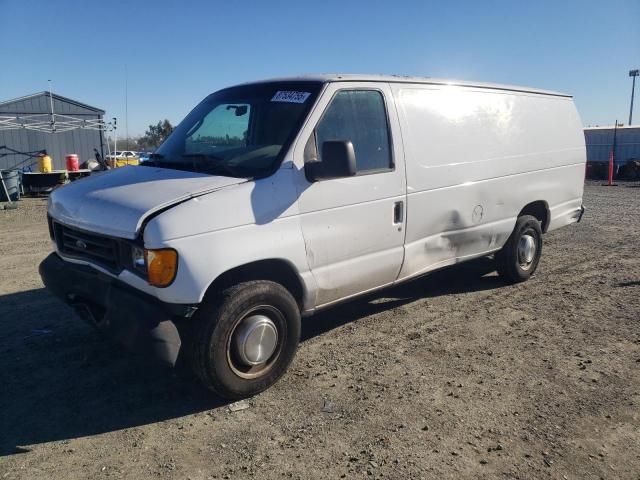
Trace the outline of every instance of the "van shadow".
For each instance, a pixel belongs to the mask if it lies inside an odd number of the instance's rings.
[[[368,294],[350,301],[319,312],[311,317],[303,319],[302,342],[356,320],[385,311],[394,309],[421,299],[495,289],[506,285],[497,275],[488,276],[496,270],[492,259],[485,257],[445,268],[405,283]]]
[[[0,350],[0,422],[0,456],[28,451],[28,445],[87,436],[172,419],[223,406],[225,401],[211,395],[185,375],[135,356],[105,338],[74,315],[72,311],[42,288],[8,295],[0,296],[0,336],[2,343]]]
[[[174,419],[226,406],[228,402],[212,395],[187,375],[144,361],[121,349],[84,324],[65,306],[56,300],[44,288],[0,296],[0,336],[3,340],[0,350],[0,384],[2,388],[0,395],[0,456],[28,452],[30,445],[77,438]],[[491,289],[502,285],[496,276],[485,276],[491,269],[489,260],[480,260],[443,270],[401,286],[381,291],[331,309],[303,320],[303,342],[352,321],[423,298]]]

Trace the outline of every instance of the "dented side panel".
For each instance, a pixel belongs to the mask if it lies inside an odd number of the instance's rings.
[[[399,276],[400,280],[421,274],[440,267],[491,253],[502,247],[513,230],[518,214],[527,203],[543,199],[551,205],[549,231],[577,221],[582,203],[579,180],[584,172],[584,165],[559,167],[548,170],[476,182],[470,184],[431,190],[408,195],[409,217],[405,258],[402,270]]]
[[[510,234],[520,211],[530,202],[545,201],[551,214],[549,230],[577,221],[582,203],[585,157],[585,149],[580,119],[570,98],[449,86],[393,85],[393,90],[398,108],[407,164],[407,230],[405,260],[399,276],[401,280],[447,265],[490,253],[502,247]]]

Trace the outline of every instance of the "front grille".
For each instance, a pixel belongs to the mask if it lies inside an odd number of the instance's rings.
[[[118,243],[115,239],[97,234],[91,233],[66,226],[58,223],[54,223],[54,229],[55,239],[59,250],[63,255],[74,258],[85,260],[97,265],[101,266],[113,272],[119,272],[119,256]]]

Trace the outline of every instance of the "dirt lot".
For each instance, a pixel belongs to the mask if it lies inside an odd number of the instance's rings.
[[[27,478],[268,478],[582,478],[640,479],[640,186],[629,184],[609,189],[592,182],[585,191],[586,215],[582,223],[545,236],[544,255],[536,277],[524,284],[507,287],[499,281],[487,260],[472,262],[354,302],[305,320],[301,348],[288,374],[272,389],[250,400],[248,409],[232,412],[227,405],[174,371],[149,365],[102,338],[43,290],[36,267],[49,251],[44,200],[24,200],[17,211],[0,211],[0,479]]]

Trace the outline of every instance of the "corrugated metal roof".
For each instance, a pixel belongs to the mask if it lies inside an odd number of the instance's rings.
[[[105,111],[99,108],[91,106],[81,102],[56,94],[57,93],[50,94],[50,92],[44,91],[13,99],[0,102],[0,108],[16,103],[35,98],[43,96],[49,97],[51,95],[53,99],[67,103],[104,115]],[[15,112],[7,112],[11,114],[15,114]],[[40,113],[50,113],[46,111]],[[0,109],[0,115],[2,112]]]

